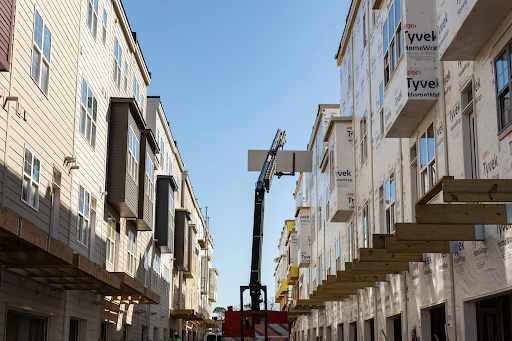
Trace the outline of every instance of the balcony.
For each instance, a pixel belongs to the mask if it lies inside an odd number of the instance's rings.
[[[330,222],[346,222],[352,215],[354,208],[353,152],[352,125],[353,127],[352,117],[335,117],[330,120],[328,127],[324,136],[324,142],[328,144],[328,151],[321,166],[321,171],[329,173],[329,184],[330,188],[327,217]]]
[[[174,225],[173,216],[174,212],[173,201],[169,199],[174,196],[174,192],[177,191],[177,185],[173,176],[164,175],[160,175],[157,177],[156,188],[156,208],[155,231],[155,239],[156,237],[155,245],[160,248],[161,253],[174,253]]]
[[[143,129],[145,130],[141,130],[140,151],[141,156],[139,160],[140,166],[140,170],[145,170],[140,172],[139,173],[139,189],[138,212],[137,218],[135,221],[136,228],[140,231],[152,231],[154,226],[155,190],[156,186],[154,172],[157,168],[158,161],[155,155],[159,150],[154,136],[151,130]]]
[[[145,161],[145,154],[140,155],[140,151],[141,131],[145,129],[146,125],[138,106],[133,98],[111,98],[111,105],[109,127],[109,144],[107,186],[108,195],[107,200],[110,206],[118,212],[121,218],[136,219],[139,217],[139,192],[140,178],[139,173],[144,173],[144,169],[141,165],[141,159]]]
[[[402,2],[388,2],[387,7],[381,11],[381,20],[384,24],[381,37],[383,41],[383,54],[375,56],[375,61],[384,64],[383,76],[384,80],[375,96],[377,100],[375,105],[377,109],[375,121],[383,128],[385,138],[409,138],[436,102],[439,96],[439,84],[437,48],[437,35],[435,6],[430,5],[424,6],[413,0],[406,0]],[[397,3],[401,3],[406,7],[396,6]]]
[[[298,267],[305,268],[309,266],[311,261],[311,226],[310,207],[298,207],[295,216],[297,220],[296,225],[298,233],[298,244],[297,257]]]
[[[217,279],[218,273],[217,269],[213,268],[209,270],[209,296],[208,298],[210,302],[216,302],[217,300]]]
[[[299,268],[295,266],[289,266],[288,270],[287,279],[287,283],[294,285],[296,280],[298,280],[299,276]]]
[[[459,61],[476,60],[477,56],[483,48],[491,39],[501,25],[512,10],[512,2],[501,0],[465,0],[457,1],[457,4],[438,0],[438,17],[439,55],[442,61]]]
[[[189,267],[189,258],[188,254],[189,250],[189,245],[188,241],[189,237],[189,231],[190,212],[186,209],[180,208],[175,210],[175,243],[174,247],[175,255],[175,259],[174,264],[177,269],[181,271],[188,271]]]

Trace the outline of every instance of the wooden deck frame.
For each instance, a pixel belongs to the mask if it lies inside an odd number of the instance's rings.
[[[427,224],[405,223],[397,223],[395,226],[395,240],[398,241],[461,241],[480,241],[485,239],[483,225],[444,224]]]
[[[359,250],[359,261],[362,262],[423,262],[423,253],[388,253],[385,248],[383,249],[361,248]]]
[[[508,179],[445,179],[443,182],[443,198],[444,202],[512,202],[512,180]]]

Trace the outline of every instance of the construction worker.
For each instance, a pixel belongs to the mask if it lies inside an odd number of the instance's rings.
[[[182,341],[178,333],[175,333],[175,341]]]

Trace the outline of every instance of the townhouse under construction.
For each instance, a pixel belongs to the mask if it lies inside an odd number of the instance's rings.
[[[510,202],[512,198],[512,112],[510,101],[512,90],[512,2],[496,0],[353,0],[335,60],[340,69],[340,104],[319,105],[308,146],[313,153],[313,172],[300,174],[295,193],[295,222],[286,222],[281,239],[279,260],[276,270],[276,298],[290,314],[293,338],[298,341],[409,340],[510,340],[512,333],[512,238]]]

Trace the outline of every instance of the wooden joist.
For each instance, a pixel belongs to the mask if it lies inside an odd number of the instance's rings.
[[[409,262],[353,262],[352,265],[352,271],[359,271],[373,273],[380,273],[391,274],[398,273],[401,271],[405,271],[409,270]]]
[[[338,283],[363,282],[383,282],[387,281],[386,274],[360,274],[348,273],[341,271],[340,270],[337,274],[337,281],[334,285]]]
[[[444,176],[438,180],[435,185],[432,186],[416,203],[416,205],[421,204],[426,204],[436,196],[443,188],[443,181],[451,179],[455,179],[454,178],[453,176]]]
[[[410,253],[414,252],[423,253],[450,253],[450,247],[448,241],[395,241],[394,238],[386,238],[386,251],[392,253]]]
[[[397,223],[395,226],[395,240],[398,241],[475,241],[484,239],[483,226],[481,225],[446,224],[427,224],[405,223]]]
[[[427,205],[416,205],[416,223],[423,224],[477,224],[479,225],[508,224],[506,204],[431,204]]]
[[[345,299],[350,297],[350,295],[332,294],[319,294],[315,295],[312,295],[311,298],[315,300],[332,301],[342,301]]]
[[[390,237],[394,237],[393,236],[392,234],[374,234],[372,235],[373,243],[373,249],[385,249],[385,242],[386,238]]]
[[[359,248],[359,262],[423,262],[423,253],[387,253],[385,249]]]
[[[329,288],[317,288],[317,290],[313,292],[313,295],[318,294],[326,293],[333,294],[351,294],[356,293],[358,289],[363,289],[361,288],[346,288],[333,287]]]
[[[512,180],[508,179],[448,179],[443,181],[443,200],[446,202],[512,202]]]
[[[367,281],[365,282],[338,282],[333,284],[332,287],[346,289],[356,288],[357,289],[368,287],[375,287],[376,283],[375,281]]]

